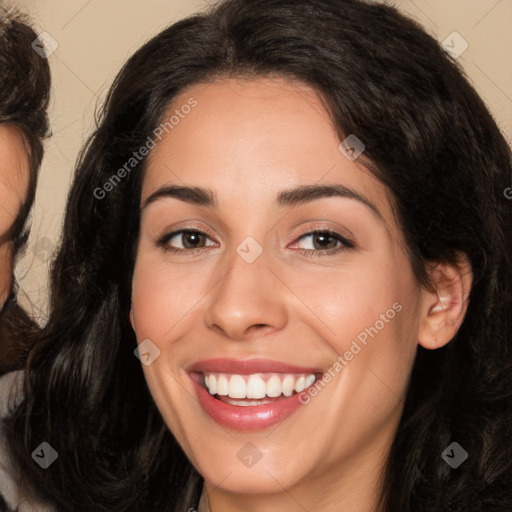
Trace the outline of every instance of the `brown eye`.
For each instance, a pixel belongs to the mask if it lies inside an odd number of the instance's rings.
[[[187,232],[182,232],[181,235],[182,244],[184,248],[195,248],[199,246],[203,246],[205,240],[205,236],[203,234],[196,232],[189,231]]]
[[[338,240],[332,236],[328,234],[320,233],[315,233],[312,238],[313,238],[313,244],[314,248],[319,250],[326,249],[333,249],[337,247]]]
[[[347,249],[354,248],[355,244],[338,233],[330,230],[322,230],[318,229],[303,235],[295,243],[298,247],[298,252],[313,257],[333,255]]]
[[[210,246],[215,244],[208,244],[206,243],[210,238],[203,232],[196,230],[180,230],[168,234],[158,240],[157,245],[163,247],[167,250],[180,252],[183,251],[199,249]]]

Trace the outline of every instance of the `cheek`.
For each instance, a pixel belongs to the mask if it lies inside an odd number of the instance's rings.
[[[399,272],[395,269],[408,268],[395,260],[390,260],[386,264],[384,258],[369,258],[365,261],[361,260],[356,264],[338,268],[326,268],[314,273],[303,272],[298,275],[289,270],[284,278],[304,305],[309,312],[303,316],[310,318],[310,323],[316,325],[315,330],[321,333],[329,341],[338,352],[345,349],[347,340],[355,339],[359,334],[376,325],[377,331],[389,330],[388,325],[395,323],[405,306],[410,304],[415,286],[412,274],[405,270]],[[359,337],[364,340],[364,334]]]
[[[190,397],[181,387],[176,385],[176,375],[181,374],[178,362],[180,358],[176,356],[176,346],[181,345],[177,341],[193,328],[189,321],[194,315],[187,315],[198,301],[199,287],[197,283],[198,278],[185,270],[183,266],[173,266],[157,260],[150,254],[141,251],[137,257],[132,284],[132,322],[138,342],[149,339],[159,348],[160,354],[150,365],[142,367],[149,389],[158,407],[163,413],[168,426],[183,443],[184,427],[181,421],[187,421],[179,411],[187,410],[186,404]]]
[[[138,340],[148,337],[157,340],[163,340],[177,337],[186,323],[187,316],[208,292],[207,271],[195,272],[185,264],[170,264],[161,257],[155,257],[150,253],[140,251],[135,268],[132,285],[132,309]]]
[[[336,270],[326,269],[314,276],[303,273],[300,279],[295,279],[294,291],[305,306],[302,318],[314,332],[321,335],[315,339],[330,350],[332,361],[334,376],[343,375],[344,385],[340,387],[340,393],[348,393],[339,397],[340,404],[351,400],[349,396],[357,396],[359,401],[354,407],[367,406],[369,411],[376,406],[375,397],[381,397],[380,404],[385,408],[392,405],[396,398],[405,392],[417,345],[416,337],[421,294],[405,256],[389,252],[376,258],[360,259],[356,265]]]

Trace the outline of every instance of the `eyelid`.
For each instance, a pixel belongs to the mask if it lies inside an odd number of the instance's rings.
[[[297,249],[300,251],[321,254],[336,253],[343,249],[351,248],[355,248],[355,243],[350,239],[346,237],[337,231],[331,228],[319,227],[311,228],[296,238],[293,244],[295,244],[308,237],[313,236],[316,234],[324,234],[331,238],[333,238],[342,244],[342,246],[337,248],[331,249],[322,249],[318,250],[308,249]]]
[[[164,246],[166,245],[168,241],[178,235],[191,232],[195,233],[200,234],[213,241],[213,239],[208,232],[195,226],[191,226],[187,227],[184,227],[168,231],[157,239],[157,245]],[[189,252],[194,249],[183,249]],[[179,250],[181,248],[176,248]]]
[[[339,238],[343,241],[350,244],[355,245],[356,238],[352,231],[342,224],[325,219],[318,219],[315,221],[301,223],[300,225],[293,229],[291,237],[295,242],[305,236],[315,233],[328,233]]]

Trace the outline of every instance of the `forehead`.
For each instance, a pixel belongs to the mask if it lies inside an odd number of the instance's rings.
[[[300,143],[307,143],[306,149],[318,158],[321,152],[328,150],[332,151],[337,138],[333,124],[316,91],[304,84],[296,82],[290,83],[281,78],[260,78],[250,80],[236,79],[225,79],[206,84],[197,84],[182,92],[173,102],[169,110],[170,113],[181,110],[192,99],[197,100],[197,106],[179,122],[165,138],[169,146],[180,146],[186,141],[190,142],[186,149],[190,150],[192,144],[197,149],[203,149],[226,154],[226,158],[246,157],[249,152],[259,150],[258,159],[267,158],[277,160],[280,153],[288,158],[290,149],[299,154]],[[231,140],[230,146],[225,145],[226,140]],[[250,163],[241,158],[245,165]]]
[[[29,157],[24,143],[22,134],[16,127],[5,124],[0,124],[0,235],[4,234],[14,222],[19,210],[25,199],[27,193],[29,178]]]
[[[320,97],[315,90],[305,84],[287,81],[281,78],[260,78],[251,80],[223,79],[209,84],[197,84],[185,90],[175,98],[163,119],[163,124],[174,115],[176,121],[150,154],[142,192],[142,201],[160,187],[170,184],[186,184],[214,189],[221,205],[275,200],[278,191],[292,186],[325,182],[342,184],[368,197],[392,215],[385,187],[362,165],[362,161],[349,161],[339,149],[340,138]],[[186,106],[192,101],[197,105],[191,109]]]

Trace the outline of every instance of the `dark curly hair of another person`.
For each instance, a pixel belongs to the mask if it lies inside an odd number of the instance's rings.
[[[43,156],[43,141],[49,134],[49,123],[47,113],[50,97],[51,77],[48,61],[40,56],[31,45],[38,37],[27,16],[12,8],[0,7],[0,123],[12,126],[17,130],[25,145],[29,161],[29,181],[27,194],[15,219],[7,233],[0,234],[0,244],[13,243],[13,257],[19,254],[28,240],[29,228],[27,220],[34,201],[38,175]],[[23,368],[25,358],[37,330],[36,324],[29,318],[16,301],[16,284],[14,283],[9,298],[0,314],[0,338],[2,354],[0,358],[0,374]]]

